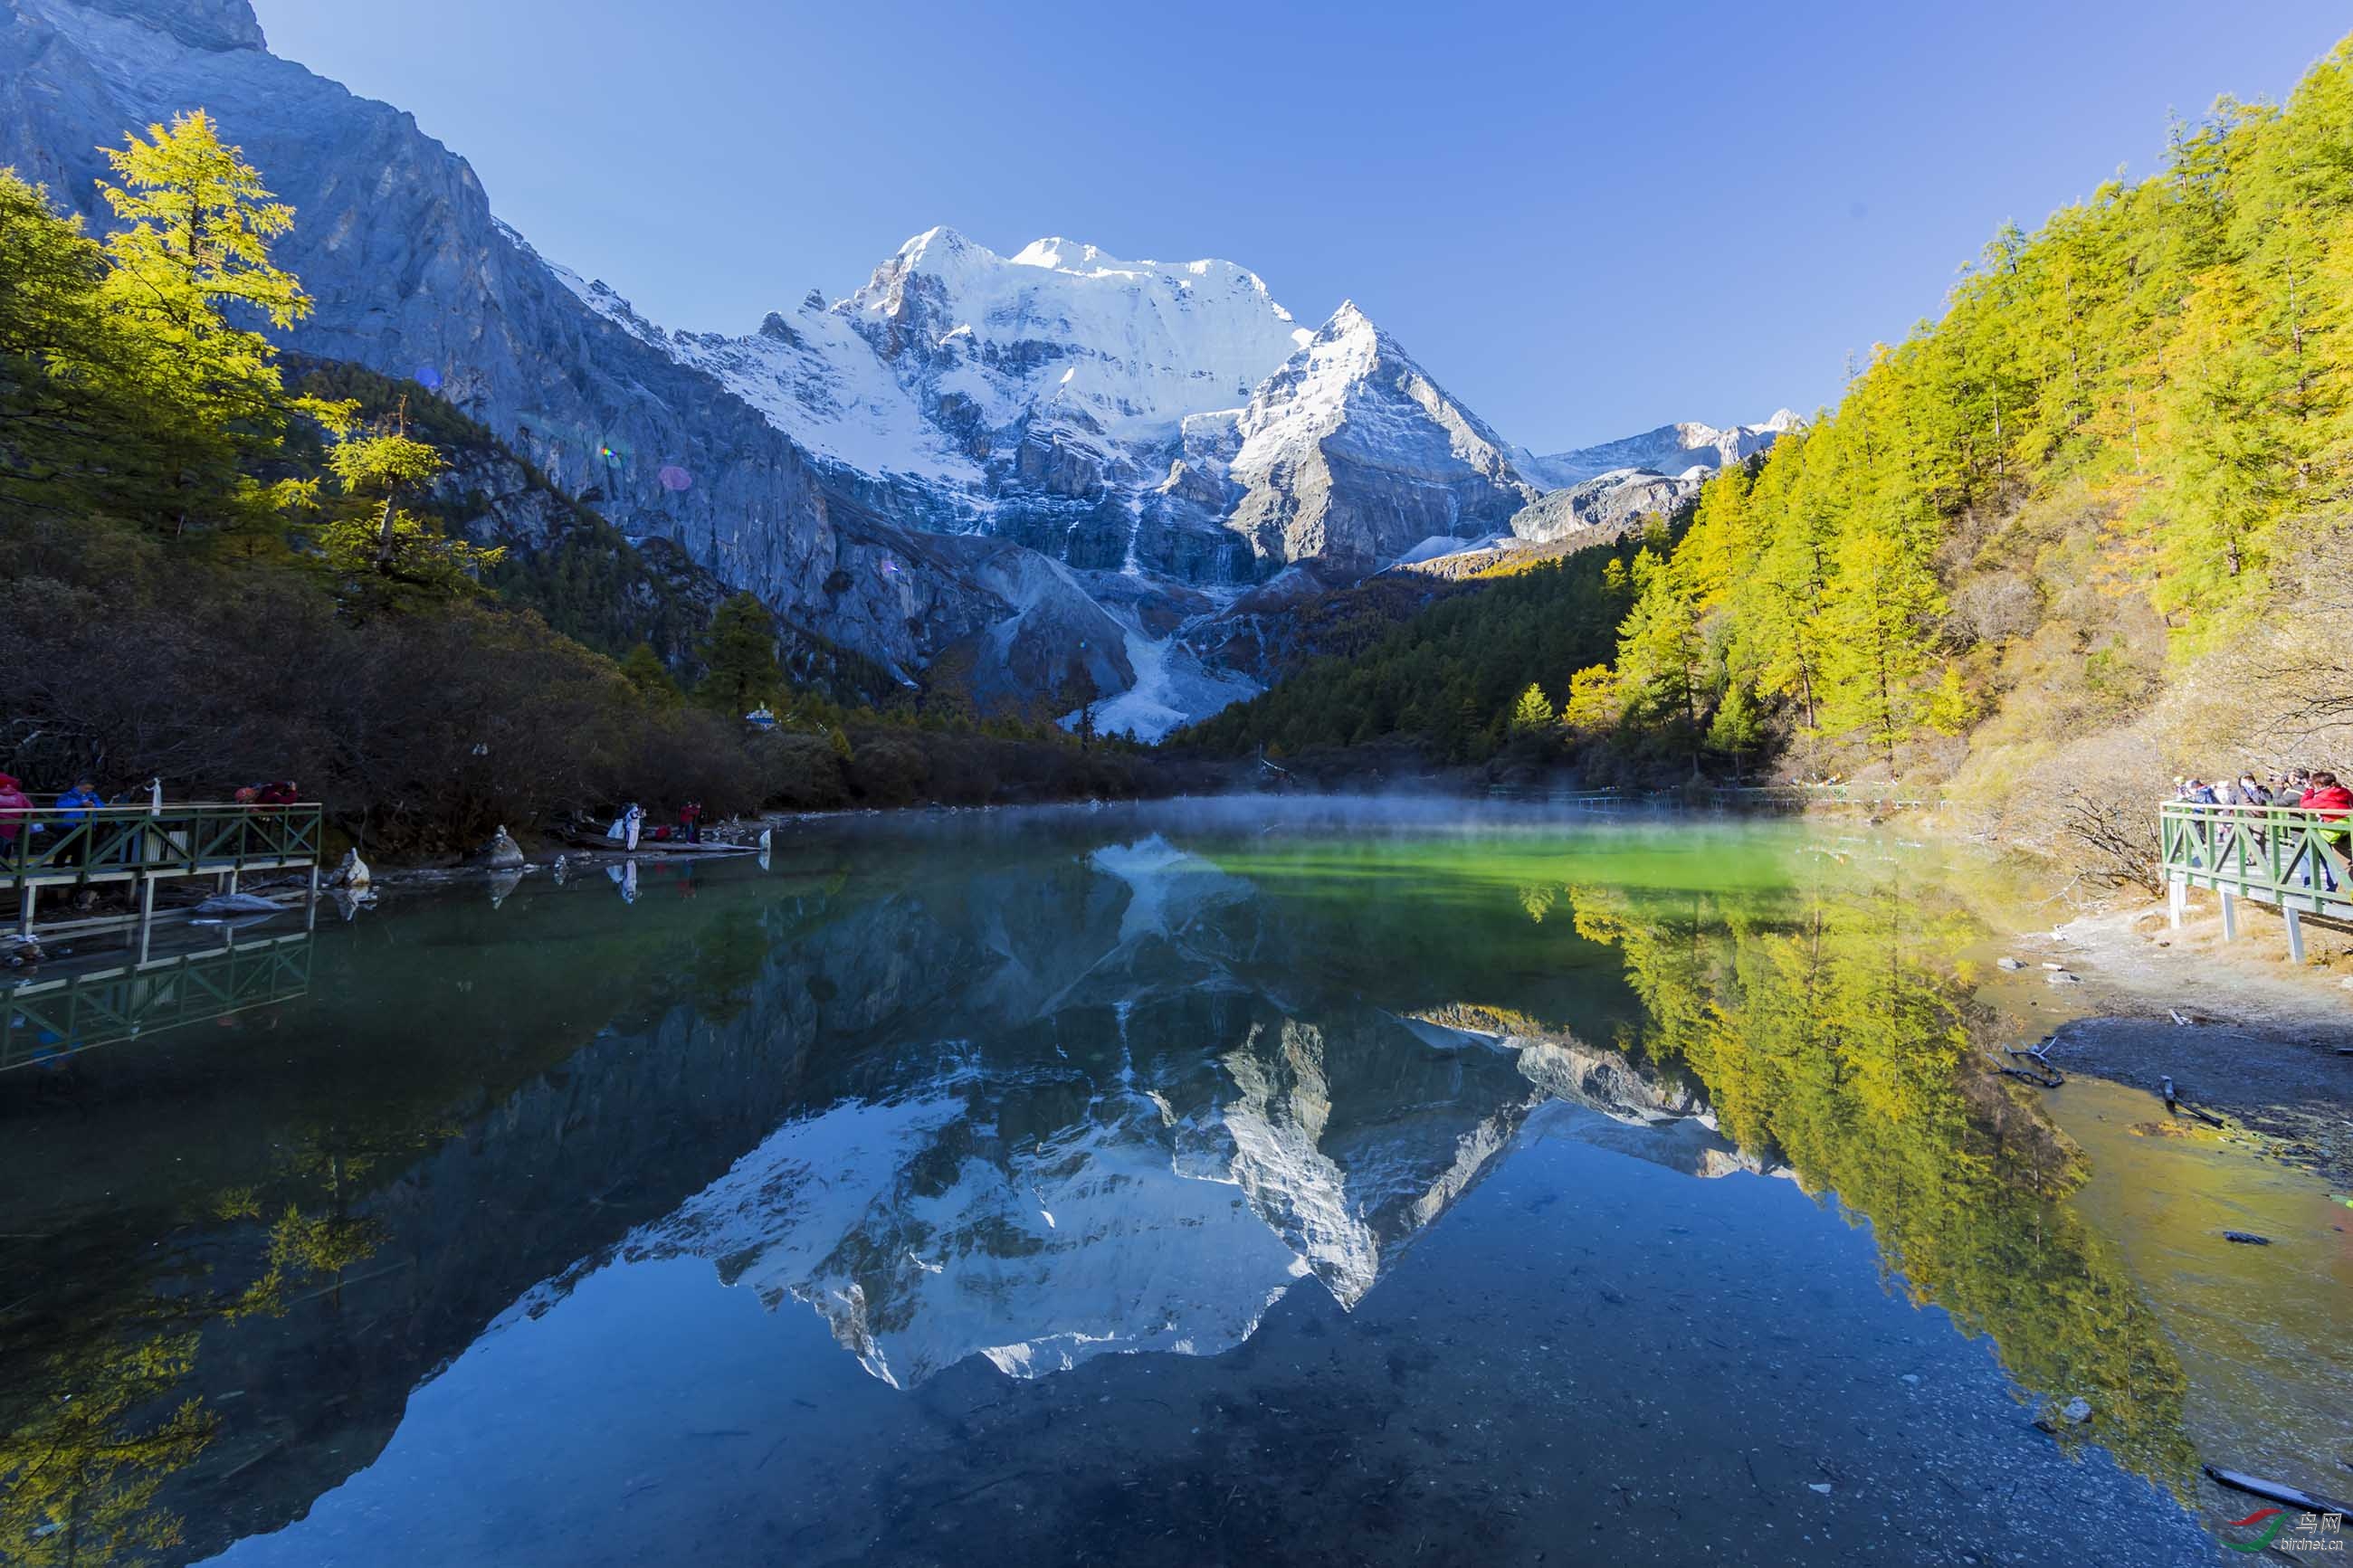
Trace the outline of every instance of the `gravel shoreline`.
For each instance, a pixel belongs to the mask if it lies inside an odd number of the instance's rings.
[[[2006,946],[2024,964],[2004,988],[2022,1018],[2056,1009],[2047,1056],[2060,1068],[2155,1092],[2168,1077],[2183,1101],[2226,1118],[2261,1137],[2267,1154],[2323,1175],[2341,1191],[2353,1186],[2353,992],[2340,984],[2345,963],[2291,965],[2275,915],[2250,909],[2238,941],[2224,942],[2212,910],[2195,910],[2179,931],[2168,927],[2160,906],[2135,905],[2078,918],[2051,931],[2018,936]],[[2073,976],[2077,984],[2048,984],[2058,972]]]

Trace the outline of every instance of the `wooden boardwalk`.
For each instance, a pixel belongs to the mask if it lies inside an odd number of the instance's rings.
[[[210,876],[226,890],[236,890],[243,875],[265,871],[307,870],[315,893],[322,847],[322,810],[317,803],[269,805],[199,803],[66,809],[46,805],[0,818],[0,830],[13,826],[16,831],[0,842],[0,894],[17,893],[17,932],[30,936],[42,889],[126,882],[136,884],[137,914],[124,918],[144,921],[152,915],[154,889],[161,881]]]
[[[2159,807],[2160,858],[2172,926],[2180,927],[2189,888],[2205,888],[2219,894],[2225,938],[2237,936],[2239,900],[2247,900],[2276,908],[2284,919],[2292,959],[2300,963],[2305,958],[2302,921],[2306,915],[2353,924],[2353,820],[2330,820],[2298,807],[2216,805],[2168,801]]]

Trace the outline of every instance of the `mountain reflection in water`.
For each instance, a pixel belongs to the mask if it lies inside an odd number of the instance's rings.
[[[1714,1133],[1703,1103],[1567,1035],[1452,1027],[1437,1014],[1401,1017],[1356,995],[1273,1000],[1271,985],[1301,991],[1305,971],[1282,956],[1282,931],[1260,921],[1251,885],[1155,837],[1092,852],[1087,865],[1124,887],[1115,938],[1078,972],[1033,970],[1008,942],[989,980],[986,1034],[918,1043],[863,1067],[860,1098],[786,1125],[715,1184],[621,1245],[628,1258],[704,1257],[772,1304],[813,1304],[876,1377],[904,1386],[977,1353],[1014,1376],[1060,1370],[1103,1352],[1152,1349],[1208,1355],[1240,1343],[1295,1280],[1313,1275],[1345,1307],[1372,1289],[1386,1262],[1482,1174],[1535,1107],[1554,1099],[1588,1109],[1618,1148],[1697,1173],[1741,1169],[1741,1156]]]
[[[0,1541],[34,1562],[192,1561],[285,1523],[386,1448],[413,1390],[460,1354],[554,1313],[607,1270],[695,1260],[776,1310],[813,1311],[874,1379],[911,1390],[978,1356],[1016,1379],[1069,1371],[1114,1350],[1216,1357],[1244,1344],[1285,1296],[1307,1287],[1356,1310],[1455,1204],[1504,1163],[1528,1125],[1693,1177],[1784,1175],[1871,1224],[1888,1279],[1992,1343],[2021,1390],[2047,1407],[2085,1397],[2094,1415],[2061,1436],[2177,1490],[2190,1471],[2179,1364],[2112,1255],[2067,1206],[2082,1158],[2026,1099],[1982,1072],[1961,952],[1977,928],[1906,861],[1835,854],[1782,829],[1290,822],[1288,832],[1169,811],[987,816],[811,830],[772,867],[646,867],[628,901],[601,879],[403,904],[318,936],[311,992],[248,1028],[127,1041],[0,1089],[8,1289],[0,1317]]]

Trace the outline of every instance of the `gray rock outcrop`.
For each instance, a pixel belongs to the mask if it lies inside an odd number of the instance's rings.
[[[1262,384],[1248,406],[1230,418],[1190,420],[1186,430],[1186,483],[1200,485],[1193,470],[1222,478],[1240,492],[1224,525],[1245,540],[1268,569],[1310,558],[1342,571],[1369,572],[1432,538],[1474,537],[1501,531],[1538,493],[1517,476],[1507,446],[1474,415],[1451,398],[1396,342],[1352,303],[1345,303],[1314,337]]]
[[[1696,494],[1712,469],[1695,469],[1675,478],[1641,470],[1617,470],[1548,492],[1514,515],[1508,529],[1517,538],[1547,544],[1578,538],[1603,543],[1641,529],[1653,519],[1666,520]]]

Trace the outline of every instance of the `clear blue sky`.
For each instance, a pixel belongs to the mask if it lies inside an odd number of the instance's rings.
[[[474,164],[498,212],[549,256],[608,281],[664,325],[741,332],[811,289],[846,294],[909,235],[943,222],[1002,252],[1054,233],[1133,258],[1226,257],[1254,268],[1311,325],[1352,296],[1456,395],[1511,438],[1549,451],[1686,417],[1724,424],[1834,399],[1849,356],[1935,312],[1956,270],[2005,217],[2031,224],[2117,170],[2155,168],[2170,110],[2196,115],[2220,92],[2279,98],[2353,20],[2344,6],[2298,0],[1776,5],[1357,4],[808,4],[789,0],[405,0],[396,13],[348,0],[256,0],[275,50],[403,109]]]

